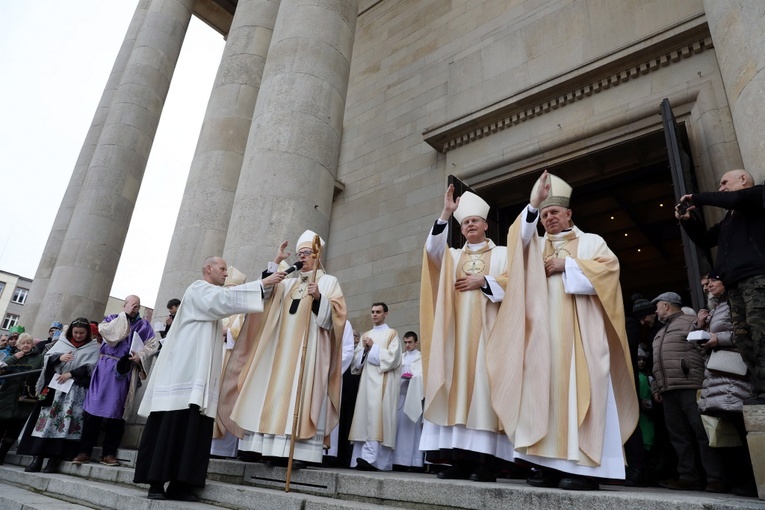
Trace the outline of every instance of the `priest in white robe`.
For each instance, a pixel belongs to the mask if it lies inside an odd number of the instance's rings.
[[[520,457],[539,466],[526,481],[531,485],[576,490],[593,490],[598,488],[597,478],[625,479],[625,462],[622,446],[637,425],[638,407],[629,352],[627,345],[618,260],[600,236],[584,233],[573,224],[569,203],[571,188],[561,179],[544,172],[532,192],[531,202],[512,225],[508,235],[508,263],[511,281],[488,345],[489,372],[493,385],[492,403]],[[537,236],[537,221],[542,223],[546,235]]]
[[[444,195],[444,206],[427,239],[423,258],[420,301],[420,318],[422,353],[425,387],[424,422],[420,448],[431,456],[449,459],[451,467],[437,476],[443,479],[469,479],[483,482],[496,480],[496,458],[512,462],[514,454],[512,445],[501,432],[500,420],[490,404],[493,387],[486,366],[486,344],[505,293],[507,282],[507,250],[487,238],[489,205],[474,193],[466,192],[455,201],[454,188],[451,184]],[[453,213],[467,242],[462,248],[448,248],[447,243],[447,225]]]
[[[396,446],[393,459],[393,465],[411,468],[422,468],[424,464],[424,453],[419,448],[422,429],[422,402],[424,395],[423,391],[421,354],[418,348],[419,344],[417,334],[412,331],[408,331],[403,336],[404,349],[401,366],[401,382],[397,413]]]
[[[134,483],[149,483],[149,499],[198,500],[192,489],[204,486],[208,464],[215,416],[217,411],[223,355],[223,339],[221,319],[237,313],[262,311],[264,290],[280,282],[286,274],[280,272],[258,281],[227,288],[223,287],[227,273],[226,261],[219,257],[208,257],[203,264],[203,279],[192,283],[186,291],[175,318],[173,327],[166,337],[145,392],[138,414],[147,418],[137,456]],[[165,493],[164,483],[170,482]]]
[[[310,463],[321,464],[324,448],[330,446],[330,432],[338,423],[341,385],[342,338],[346,319],[345,301],[338,280],[319,268],[320,260],[316,258],[319,243],[323,248],[325,242],[309,229],[299,237],[296,248],[298,259],[303,265],[294,277],[287,278],[267,293],[268,305],[265,314],[248,316],[244,330],[232,353],[232,358],[240,361],[230,362],[225,377],[234,385],[224,390],[225,410],[219,414],[220,425],[242,439],[239,445],[240,450],[260,453],[267,466],[287,466],[296,404],[300,406],[292,469],[299,469]],[[275,271],[290,256],[286,240],[280,247],[273,262],[269,263],[267,273]],[[301,395],[297,393],[304,340],[306,357],[303,367],[303,385]],[[314,280],[314,265],[318,266]]]
[[[385,323],[388,313],[388,305],[380,302],[372,304],[370,313],[374,329],[364,332],[355,350],[351,370],[355,373],[361,373],[361,378],[349,438],[353,443],[351,467],[367,471],[387,471],[392,470],[393,453],[396,442],[396,414],[400,384],[402,348],[397,331],[391,328]]]

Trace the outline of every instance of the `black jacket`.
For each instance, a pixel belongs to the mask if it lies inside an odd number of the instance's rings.
[[[690,220],[680,222],[692,241],[700,247],[708,248],[718,246],[715,269],[724,285],[728,287],[745,278],[765,273],[765,187],[761,185],[733,192],[708,192],[692,194],[692,205],[701,206],[707,205],[729,209],[721,222],[705,230],[702,222],[692,215]]]

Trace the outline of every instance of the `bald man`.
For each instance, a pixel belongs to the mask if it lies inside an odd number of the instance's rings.
[[[755,184],[750,172],[740,169],[726,172],[721,178],[719,191],[698,193],[683,196],[675,211],[675,215],[693,242],[702,248],[718,247],[715,269],[729,294],[730,309],[734,327],[734,342],[748,367],[755,386],[755,397],[744,401],[745,405],[765,405],[765,187]],[[723,208],[728,210],[722,220],[707,230],[698,216],[692,213],[695,207],[710,206]],[[688,206],[687,211],[682,210],[684,205]]]
[[[224,346],[222,319],[238,313],[263,312],[264,290],[283,280],[285,273],[278,272],[260,280],[229,287],[223,287],[228,273],[226,261],[219,257],[208,257],[203,264],[202,278],[191,284],[185,292],[173,323],[155,365],[138,413],[147,418],[138,451],[134,479],[135,483],[150,484],[148,495],[150,499],[172,499],[184,501],[196,501],[195,488],[204,486],[208,467],[214,420],[217,413]],[[163,486],[169,481],[167,489]]]

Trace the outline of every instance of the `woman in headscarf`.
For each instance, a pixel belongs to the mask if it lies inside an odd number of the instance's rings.
[[[83,416],[83,407],[90,380],[91,373],[99,355],[99,347],[97,342],[93,340],[89,321],[85,318],[79,318],[71,323],[65,334],[45,355],[43,370],[37,382],[36,391],[40,402],[28,420],[17,450],[19,454],[34,455],[34,459],[24,471],[31,472],[40,472],[45,457],[49,459],[43,471],[47,473],[55,473],[62,458],[72,458],[77,452],[82,432]]]
[[[0,382],[0,464],[3,464],[6,455],[15,441],[23,426],[24,422],[34,409],[34,386],[37,374],[13,377]],[[6,375],[37,370],[41,368],[43,361],[43,356],[33,348],[34,344],[33,337],[27,333],[23,333],[17,342],[17,352],[3,361],[0,365],[5,364],[0,370],[0,375]]]

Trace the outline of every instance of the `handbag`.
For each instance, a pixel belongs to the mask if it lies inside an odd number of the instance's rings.
[[[701,414],[701,419],[709,440],[709,446],[714,448],[725,447],[733,447],[744,446],[739,434],[732,422],[722,418]]]
[[[743,360],[740,353],[735,351],[721,350],[717,350],[712,352],[707,363],[707,369],[744,376],[747,372],[747,367]]]
[[[30,404],[34,404],[38,402],[38,398],[34,394],[34,393],[29,386],[25,384],[21,393],[18,398],[18,403]]]

